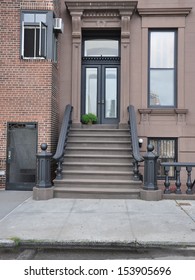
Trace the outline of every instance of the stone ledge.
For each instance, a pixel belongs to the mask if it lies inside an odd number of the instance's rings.
[[[140,197],[142,200],[151,201],[157,201],[162,200],[162,190],[141,190],[140,193]]]
[[[138,12],[140,16],[163,16],[161,15],[170,16],[176,15],[179,16],[186,16],[191,12],[192,8],[193,7],[174,7],[160,8],[156,7],[154,8],[148,7],[150,8],[138,8]]]
[[[190,195],[186,194],[178,194],[173,193],[169,194],[163,194],[162,197],[163,199],[176,200],[195,200],[195,194]]]

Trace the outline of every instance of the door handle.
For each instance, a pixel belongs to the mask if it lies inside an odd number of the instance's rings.
[[[100,101],[98,101],[98,104],[104,104],[104,100]]]
[[[7,158],[9,164],[13,159],[13,148],[10,148],[8,151]]]

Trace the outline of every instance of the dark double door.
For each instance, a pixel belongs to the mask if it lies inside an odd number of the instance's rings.
[[[110,58],[96,58],[92,59],[86,59],[82,66],[82,114],[91,113],[95,114],[98,118],[98,123],[103,124],[115,124],[119,122],[119,87],[120,67],[119,63],[116,59]]]

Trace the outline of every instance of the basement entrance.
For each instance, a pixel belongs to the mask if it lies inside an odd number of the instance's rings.
[[[37,142],[37,123],[8,123],[8,137],[7,160],[7,167],[6,190],[31,190],[35,186],[36,178],[36,164]]]
[[[98,123],[103,124],[117,124],[119,121],[119,107],[120,69],[119,44],[118,36],[109,37],[106,32],[99,35],[101,36],[95,38],[89,33],[84,36],[83,45],[82,70],[82,114],[93,113],[98,117]]]

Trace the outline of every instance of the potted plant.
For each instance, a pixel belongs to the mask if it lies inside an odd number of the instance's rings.
[[[92,113],[90,113],[82,115],[81,120],[83,124],[91,125],[97,123],[97,116]]]

